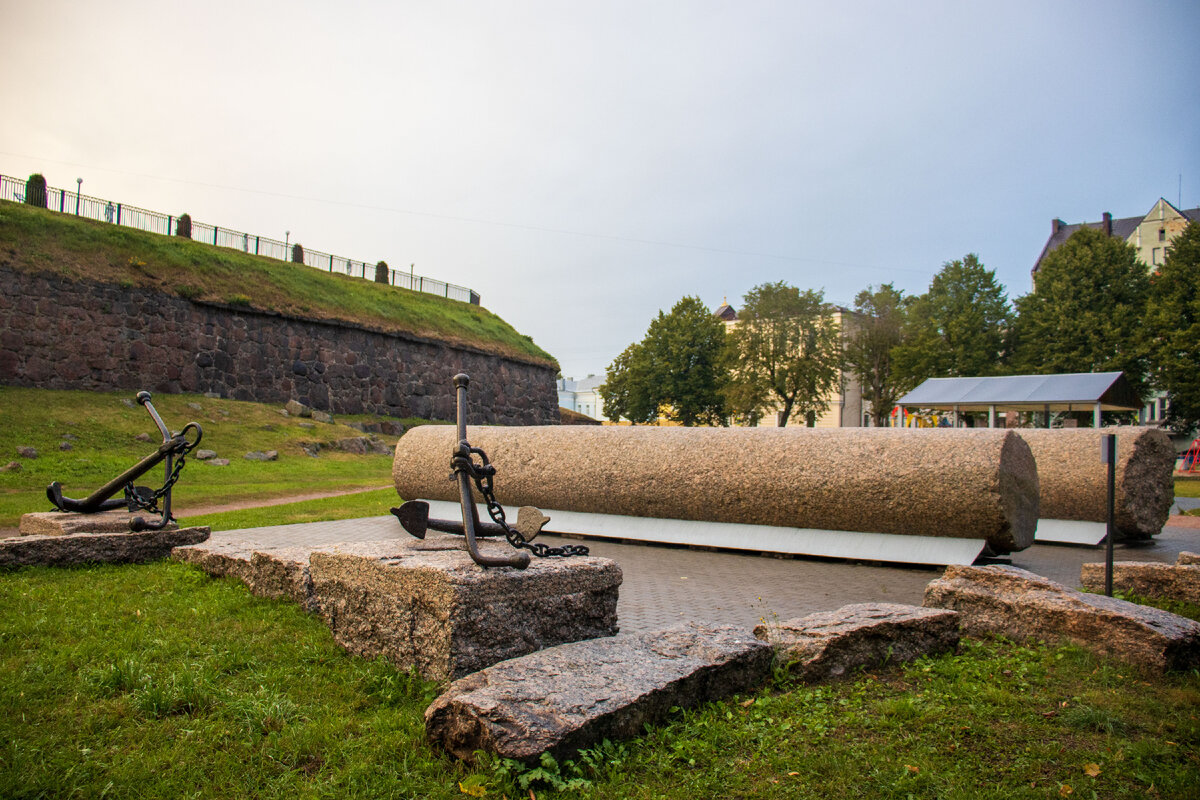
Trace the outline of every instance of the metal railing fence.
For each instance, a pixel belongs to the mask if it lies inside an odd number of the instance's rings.
[[[47,186],[46,191],[46,208],[60,213],[74,215],[163,235],[176,235],[180,218],[158,212]],[[288,262],[292,261],[294,243],[274,239],[191,220],[191,240]],[[388,268],[389,285],[478,305],[481,297],[469,288],[404,271]],[[376,274],[376,265],[303,247],[304,264],[313,268],[374,281]],[[0,200],[25,203],[26,179],[0,174]]]

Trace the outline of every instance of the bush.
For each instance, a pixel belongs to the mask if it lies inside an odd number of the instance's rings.
[[[389,284],[389,269],[387,263],[381,260],[376,264],[375,282],[383,284]]]
[[[192,234],[192,221],[189,214],[185,213],[177,219],[176,235],[182,237],[191,238]]]
[[[35,173],[30,176],[25,185],[25,203],[43,208],[47,207],[46,179],[39,173]]]
[[[304,250],[300,243],[295,243],[292,248],[292,257],[291,259],[293,263],[302,264],[304,263]]]

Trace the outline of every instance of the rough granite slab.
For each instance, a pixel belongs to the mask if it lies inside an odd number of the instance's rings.
[[[1174,448],[1169,437],[1160,429],[1134,426],[1119,426],[1110,428],[1050,429],[1018,429],[1017,433],[1029,444],[1037,464],[1040,489],[1040,514],[1041,518],[1105,522],[1107,513],[1107,465],[1100,461],[1100,440],[1109,432],[1117,435],[1117,454],[1115,500],[1115,523],[1118,533],[1125,538],[1147,538],[1158,534],[1168,520],[1173,499]]]
[[[168,557],[174,548],[205,541],[210,533],[209,527],[190,527],[172,530],[111,533],[83,533],[50,536],[26,535],[0,540],[0,566],[63,566],[91,563],[140,563]]]
[[[791,673],[807,683],[842,677],[859,669],[914,660],[923,655],[956,650],[959,639],[958,613],[952,611],[889,603],[849,604],[833,612],[821,612],[779,623],[760,625],[753,630],[756,637],[771,644],[775,649],[777,662],[788,666]]]
[[[587,557],[533,559],[528,569],[478,567],[471,559],[458,537],[424,541],[425,547],[382,558],[341,553],[313,552],[309,567],[316,603],[338,642],[351,652],[368,657],[383,655],[402,669],[416,668],[427,680],[451,680],[509,658],[570,641],[613,635],[617,631],[616,606],[622,570],[610,559]],[[504,548],[508,545],[483,544],[483,548]]]
[[[1188,551],[1179,552],[1176,563],[1178,565],[1195,565],[1200,564],[1200,554],[1195,553]]]
[[[1113,590],[1127,591],[1146,597],[1180,600],[1200,604],[1200,565],[1182,564],[1173,565],[1154,562],[1113,562]],[[1086,563],[1081,566],[1081,582],[1084,588],[1092,592],[1103,592],[1105,588],[1105,563]]]
[[[36,512],[23,514],[19,524],[19,535],[61,536],[82,533],[130,533],[130,519],[139,516],[153,522],[158,518],[140,511],[136,513],[120,510],[86,514],[73,512]],[[175,522],[169,522],[163,530],[177,530],[180,526]]]
[[[254,550],[254,544],[243,542],[205,543],[188,546],[181,546],[174,549],[171,553],[172,560],[194,564],[215,577],[233,577],[248,585],[250,578],[250,558]]]
[[[1162,610],[1096,594],[1078,592],[1034,573],[1010,566],[948,566],[942,578],[930,582],[925,590],[924,606],[959,611],[964,632],[974,635],[997,634],[1018,640],[1030,638],[1072,642],[1099,653],[1119,658],[1134,664],[1156,670],[1176,669],[1185,670],[1200,666],[1200,623]]]
[[[455,681],[425,712],[427,738],[455,757],[471,761],[477,749],[530,763],[547,750],[560,759],[605,739],[618,740],[641,735],[645,725],[664,720],[674,707],[687,708],[756,688],[770,677],[773,654],[770,646],[733,627],[692,625],[644,634],[629,634],[566,644],[503,662]]]
[[[484,449],[497,469],[496,495],[506,505],[632,516],[986,540],[993,553],[1008,553],[1032,545],[1038,514],[1038,474],[1030,448],[1015,432],[999,430],[932,431],[876,428],[824,429],[546,426],[540,427],[469,427],[467,435],[472,445]],[[446,455],[456,443],[456,432],[451,426],[418,426],[398,440],[392,478],[401,497],[457,501],[455,485],[446,480]]]

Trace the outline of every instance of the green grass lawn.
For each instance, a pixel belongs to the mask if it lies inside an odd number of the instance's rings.
[[[959,651],[898,668],[867,671],[839,684],[811,687],[780,680],[761,691],[680,713],[636,740],[599,747],[574,763],[547,763],[532,771],[490,761],[468,769],[425,744],[422,713],[436,689],[383,663],[349,656],[334,644],[324,624],[289,602],[255,598],[237,582],[211,579],[190,565],[162,562],[148,565],[0,571],[0,797],[274,798],[341,797],[508,797],[669,798],[1193,798],[1200,783],[1200,674],[1150,675],[1074,648],[965,640]]]
[[[383,330],[412,333],[537,363],[556,366],[555,359],[498,316],[478,306],[250,254],[177,237],[154,234],[0,200],[0,253],[9,268],[29,272],[50,272],[71,278],[150,288],[186,298],[246,306],[307,318],[344,320]]]
[[[230,460],[229,466],[214,466],[190,457],[174,492],[173,503],[183,520],[189,506],[211,505],[361,488],[376,488],[391,485],[391,455],[376,454],[363,456],[323,448],[316,459],[305,454],[302,443],[326,443],[364,434],[341,423],[375,419],[368,416],[337,416],[333,425],[280,415],[280,405],[213,399],[195,395],[156,395],[152,402],[170,429],[178,430],[188,421],[197,421],[205,431],[200,448],[209,449]],[[15,527],[22,513],[50,510],[44,488],[53,480],[61,481],[68,496],[83,498],[154,450],[161,439],[144,408],[135,404],[132,409],[122,402],[133,398],[134,392],[103,393],[0,387],[0,467],[11,460],[21,462],[20,470],[0,473],[0,527]],[[157,467],[137,482],[155,489],[164,482],[163,467]],[[277,462],[246,461],[244,454],[253,451],[277,450]],[[17,447],[34,446],[39,457],[31,459],[18,456]],[[151,442],[137,441],[137,434],[150,434]],[[64,440],[72,446],[68,452],[58,449]],[[382,437],[391,446],[396,437]]]

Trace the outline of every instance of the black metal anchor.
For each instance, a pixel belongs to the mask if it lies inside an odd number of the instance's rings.
[[[466,437],[466,391],[470,378],[461,372],[453,377],[457,398],[457,424],[458,442],[451,457],[452,479],[458,480],[462,521],[429,519],[429,503],[417,500],[405,502],[400,507],[391,509],[406,531],[417,538],[424,539],[427,529],[465,536],[468,550],[473,560],[482,566],[511,566],[522,570],[530,564],[529,550],[539,557],[588,555],[588,548],[583,546],[552,547],[531,541],[550,520],[534,507],[521,507],[516,527],[507,524],[503,507],[494,499],[493,482],[496,472],[482,449],[471,446]],[[518,552],[505,556],[488,556],[479,551],[476,538],[504,536]],[[483,495],[492,523],[481,522],[471,488],[472,481]],[[472,456],[479,456],[480,462],[476,463]]]
[[[150,522],[137,515],[130,520],[131,531],[160,530],[174,520],[171,511],[171,489],[180,476],[187,454],[200,443],[203,433],[199,424],[189,421],[178,434],[171,434],[152,405],[150,392],[142,391],[136,395],[137,402],[145,407],[163,437],[163,442],[156,450],[82,500],[63,496],[61,483],[55,480],[46,488],[47,497],[57,510],[82,513],[94,513],[125,508],[131,512],[143,510],[162,515],[158,521]],[[165,484],[159,491],[135,485],[132,482],[165,460]],[[196,435],[194,441],[189,441],[184,434],[193,429]],[[124,497],[120,499],[113,498],[114,494],[124,489]],[[159,499],[163,500],[162,508],[157,507]]]

